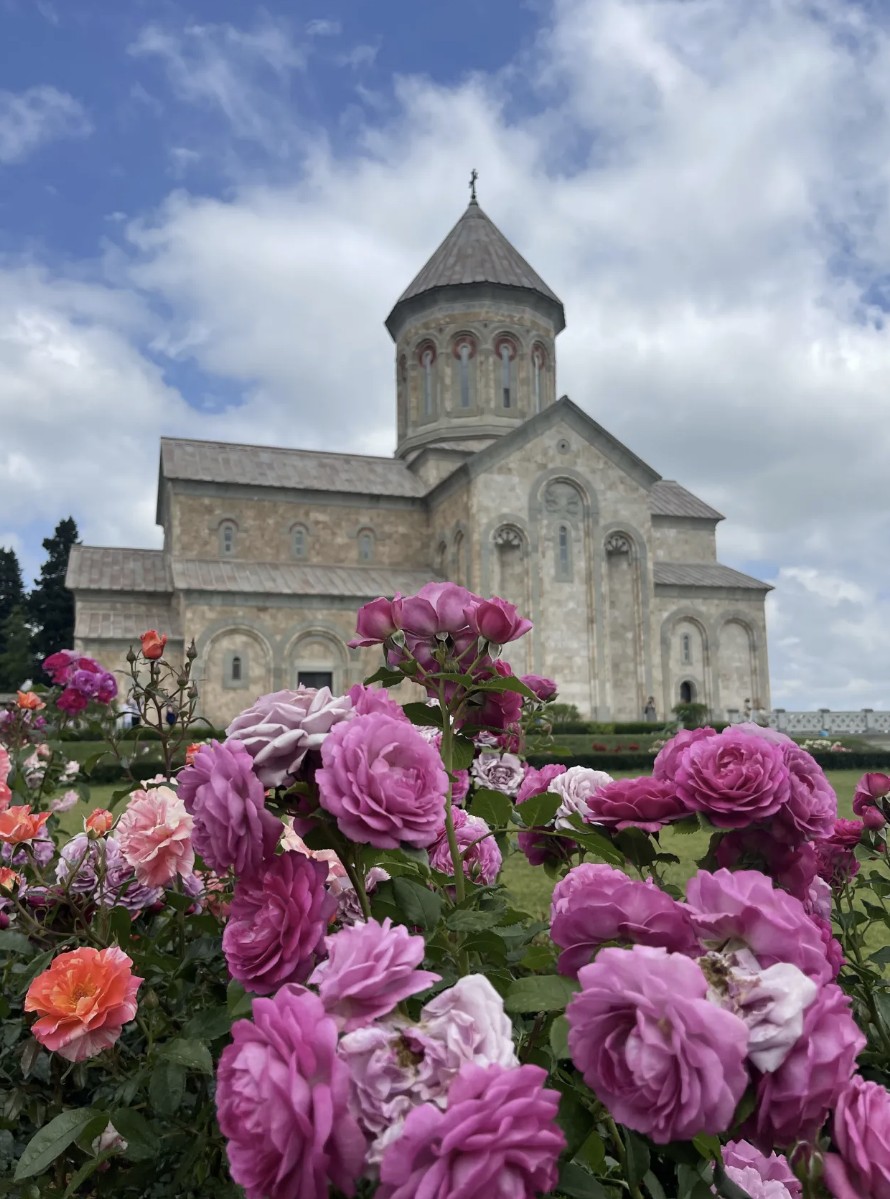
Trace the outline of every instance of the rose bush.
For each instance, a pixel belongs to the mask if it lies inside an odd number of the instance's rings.
[[[782,734],[752,726],[682,731],[659,749],[651,778],[617,779],[583,766],[526,766],[528,746],[546,747],[556,683],[533,675],[517,678],[499,655],[531,627],[510,602],[437,581],[415,595],[376,599],[358,614],[356,644],[381,646],[379,674],[343,695],[304,687],[260,697],[231,722],[224,740],[200,740],[191,647],[181,663],[167,660],[165,632],[150,629],[131,652],[126,688],[161,745],[158,778],[135,779],[90,815],[86,786],[55,738],[73,719],[102,731],[125,771],[135,760],[115,732],[109,704],[118,684],[95,660],[65,649],[45,662],[50,686],[26,691],[0,721],[0,1194],[40,1199],[236,1199],[414,1199],[586,1199],[762,1199],[889,1199],[890,992],[873,926],[890,926],[885,834],[890,776],[867,774],[856,792],[857,821],[838,819],[836,798],[815,758]],[[506,883],[516,862],[546,871],[553,884],[549,919],[539,920]],[[674,853],[687,831],[708,831],[709,847],[686,883]]]

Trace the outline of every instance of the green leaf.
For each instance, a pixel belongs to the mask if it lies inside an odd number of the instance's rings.
[[[208,1046],[198,1039],[178,1038],[163,1046],[159,1055],[165,1060],[182,1066],[190,1070],[208,1075],[213,1075],[213,1065]]]
[[[506,795],[499,791],[486,788],[480,788],[476,792],[468,810],[471,815],[485,820],[492,827],[506,827],[510,820],[514,807],[512,800]]]
[[[565,1015],[558,1015],[551,1025],[549,1037],[551,1049],[556,1060],[570,1060],[570,1054],[568,1044],[568,1036],[569,1026]]]
[[[598,1173],[604,1168],[606,1155],[605,1143],[599,1133],[595,1129],[586,1137],[575,1157],[588,1166],[594,1173]]]
[[[628,861],[638,867],[648,866],[654,861],[657,852],[648,836],[643,830],[636,828],[630,828],[617,832],[614,836],[614,843],[624,854]]]
[[[248,994],[240,983],[234,980],[228,984],[227,990],[226,1005],[229,1015],[233,1021],[240,1018],[249,1018],[252,1013],[252,995]]]
[[[111,1113],[111,1122],[115,1129],[128,1144],[124,1155],[131,1160],[147,1160],[156,1157],[159,1144],[158,1132],[137,1110],[125,1107],[116,1109]]]
[[[670,823],[670,831],[683,835],[687,835],[698,834],[701,830],[700,824],[696,815],[691,815],[681,820]]]
[[[452,771],[467,770],[471,765],[475,755],[475,747],[472,741],[462,736],[455,736],[452,741],[452,763],[451,767]]]
[[[162,1116],[171,1116],[175,1114],[182,1101],[185,1085],[185,1071],[182,1066],[167,1060],[161,1060],[155,1067],[149,1083],[149,1097],[152,1109]]]
[[[713,1199],[713,1192],[709,1182],[703,1178],[700,1169],[684,1164],[680,1164],[677,1171],[678,1185],[678,1199]]]
[[[117,1150],[113,1147],[105,1150],[95,1157],[91,1157],[85,1162],[81,1166],[71,1178],[62,1199],[69,1199],[76,1194],[82,1183],[92,1176]],[[45,1196],[49,1192],[44,1192]]]
[[[709,1163],[722,1160],[722,1150],[721,1143],[718,1137],[712,1135],[700,1134],[692,1139],[692,1143],[699,1153],[702,1158]]]
[[[633,1187],[639,1184],[649,1168],[650,1155],[648,1146],[644,1140],[628,1129],[624,1127],[623,1132],[626,1154],[626,1166],[629,1184]]]
[[[0,934],[0,955],[5,959],[7,954],[14,954],[28,958],[33,957],[37,951],[38,947],[32,943],[25,935],[13,930],[2,930]]]
[[[430,705],[420,702],[411,702],[403,706],[404,713],[414,725],[442,727],[442,712],[438,705]]]
[[[522,958],[521,964],[523,968],[532,972],[551,973],[557,962],[551,945],[543,945],[535,944],[529,946]]]
[[[571,1162],[565,1164],[560,1171],[558,1187],[558,1193],[573,1199],[608,1199],[608,1194],[598,1180],[581,1166]]]
[[[388,688],[397,686],[403,681],[404,675],[400,672],[382,666],[379,670],[364,680],[364,685],[368,686],[379,682],[384,688]]]
[[[579,989],[578,981],[558,975],[539,975],[520,978],[514,981],[505,998],[504,1004],[506,1012],[521,1013],[551,1011],[563,1011],[572,995]]]
[[[666,1194],[661,1184],[652,1171],[648,1171],[644,1176],[642,1181],[652,1199],[667,1199]]]
[[[211,1041],[230,1032],[232,1021],[232,1017],[227,1006],[216,1006],[197,1013],[187,1022],[183,1029],[183,1035],[187,1038],[195,1038],[205,1041]]]
[[[443,903],[440,896],[426,887],[406,878],[394,878],[391,882],[393,892],[401,917],[406,924],[427,929],[434,928],[440,919]]]
[[[568,818],[571,826],[571,837],[588,853],[607,863],[621,867],[625,865],[625,858],[623,854],[609,839],[586,824],[579,815],[575,814]]]
[[[455,931],[476,932],[491,928],[497,924],[502,914],[499,910],[494,911],[455,909],[448,914],[445,920],[446,927]]]
[[[491,679],[481,684],[475,683],[476,690],[487,692],[503,692],[508,691],[518,693],[526,698],[535,699],[536,697],[526,684],[522,683],[519,678],[512,676],[499,676]]]
[[[120,907],[113,907],[109,919],[110,928],[119,946],[124,950],[129,947],[131,936],[132,919],[127,909]]]
[[[516,806],[516,811],[527,828],[540,827],[548,825],[563,802],[561,797],[553,793],[545,792],[525,800],[522,804]]]
[[[98,1135],[108,1123],[108,1113],[91,1108],[78,1108],[62,1112],[35,1134],[25,1148],[17,1165],[14,1177],[17,1181],[38,1175],[48,1168],[65,1149],[95,1126],[94,1136]]]

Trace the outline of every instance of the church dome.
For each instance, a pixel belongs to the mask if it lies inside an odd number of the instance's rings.
[[[478,205],[474,188],[471,200],[462,216],[399,298],[385,322],[396,345],[398,456],[410,458],[422,448],[447,447],[451,454],[460,447],[472,453],[556,401],[555,340],[566,324],[562,302]]]

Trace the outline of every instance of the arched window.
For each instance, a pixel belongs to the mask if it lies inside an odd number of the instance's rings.
[[[435,374],[436,352],[434,344],[429,341],[424,341],[418,348],[418,359],[421,369],[421,412],[423,416],[429,416],[433,414],[435,407]]]
[[[294,557],[298,559],[306,559],[308,551],[308,536],[307,529],[302,525],[296,525],[291,529],[292,539],[292,546]]]
[[[514,405],[515,399],[514,393],[513,362],[516,357],[517,347],[512,338],[502,337],[497,340],[495,348],[500,361],[501,393],[502,407],[508,409]]]
[[[536,344],[532,350],[534,412],[540,412],[543,404],[543,374],[546,363],[546,354],[541,344]]]
[[[687,633],[683,633],[681,640],[682,662],[689,665],[692,661],[691,635]]]
[[[462,335],[455,341],[453,350],[454,356],[457,360],[457,401],[460,408],[471,408],[473,401],[473,363],[476,353],[476,342],[470,335]]]
[[[695,702],[695,698],[696,692],[694,684],[687,680],[680,684],[679,693],[680,703],[691,703]]]
[[[242,658],[238,655],[232,656],[231,665],[231,680],[234,682],[239,682],[242,678]]]
[[[373,560],[374,539],[372,534],[369,530],[364,530],[359,533],[358,542],[358,553],[359,561],[364,562],[369,562]]]
[[[559,524],[557,532],[557,577],[561,579],[569,579],[571,575],[571,530],[567,524]]]
[[[222,556],[229,556],[233,555],[235,549],[236,529],[234,522],[226,521],[219,526],[220,548],[220,552]]]
[[[231,689],[246,688],[249,684],[248,655],[244,648],[226,652],[223,659],[222,683],[224,688]]]

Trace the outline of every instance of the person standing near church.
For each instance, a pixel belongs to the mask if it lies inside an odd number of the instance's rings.
[[[656,712],[655,701],[653,696],[649,696],[643,710],[644,719],[648,722],[655,722],[657,713]]]

